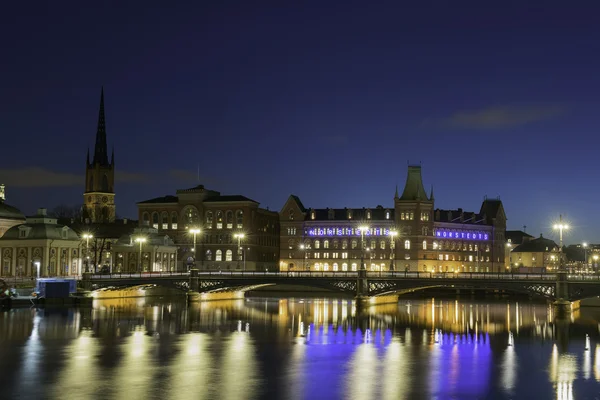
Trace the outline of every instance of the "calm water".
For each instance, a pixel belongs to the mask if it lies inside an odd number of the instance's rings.
[[[133,299],[117,301],[99,301],[90,309],[42,310],[19,309],[0,313],[0,399],[358,399],[600,399],[600,309],[585,308],[566,321],[555,321],[551,309],[544,305],[524,303],[478,303],[466,301],[403,301],[397,305],[375,307],[365,313],[357,313],[351,301],[330,299],[249,299],[242,301],[204,303],[188,306],[182,301]]]

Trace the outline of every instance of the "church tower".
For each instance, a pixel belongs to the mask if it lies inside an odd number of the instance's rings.
[[[86,164],[86,176],[83,212],[84,210],[84,217],[93,223],[108,222],[114,222],[115,218],[114,187],[114,149],[111,155],[111,159],[109,164],[108,157],[104,105],[104,94],[102,88],[94,154],[92,162],[90,164],[90,155],[88,150]]]

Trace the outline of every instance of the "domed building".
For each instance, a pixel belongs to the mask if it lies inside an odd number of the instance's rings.
[[[16,225],[24,223],[26,219],[19,209],[18,209],[5,203],[5,185],[0,185],[0,237],[2,237],[7,230]]]
[[[27,218],[19,224],[8,229],[0,239],[0,277],[33,277],[38,275],[42,277],[49,277],[73,275],[77,275],[81,266],[80,252],[81,248],[81,240],[75,231],[69,227],[57,223],[57,219],[46,216],[46,209],[38,209],[37,215]]]

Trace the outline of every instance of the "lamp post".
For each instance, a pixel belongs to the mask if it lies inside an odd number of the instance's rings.
[[[196,245],[197,235],[202,231],[198,228],[190,228],[189,231],[193,236],[193,243],[194,263],[194,267],[196,267],[196,262],[197,256],[196,249]]]
[[[390,241],[391,256],[390,271],[394,271],[395,250],[395,239],[398,234],[398,232],[394,230],[389,231]]]
[[[134,240],[138,243],[139,243],[139,263],[138,267],[140,275],[142,272],[142,251],[143,243],[147,242],[145,237],[139,237]]]
[[[588,245],[585,241],[583,244],[582,242],[582,246],[584,250],[584,267],[586,274],[588,269],[587,256],[587,249]]]
[[[562,219],[562,215],[560,215],[559,218],[559,223],[554,225],[554,229],[558,230],[559,232],[559,268],[560,272],[564,272],[563,267],[562,251],[563,245],[563,231],[569,229],[568,225],[563,223]]]
[[[89,258],[90,260],[89,253],[89,240],[93,238],[93,235],[88,233],[84,233],[83,236],[83,237],[86,241],[86,265],[85,272],[87,273],[91,272],[89,270]]]
[[[360,228],[359,229],[361,234],[361,270],[366,270],[366,267],[364,259],[364,254],[365,250],[364,243],[364,238],[365,232],[369,229],[368,226],[363,226],[358,227]]]
[[[597,263],[599,256],[595,254],[594,256],[593,254],[594,265],[594,269],[596,273],[597,270]]]
[[[241,246],[241,240],[244,239],[245,235],[246,234],[240,233],[236,233],[235,235],[234,233],[234,238],[237,238],[238,242],[237,261],[237,269],[239,269],[240,265],[240,255],[244,256],[243,255],[243,250]],[[246,263],[245,262],[245,257],[244,260],[244,272]]]
[[[305,270],[306,270],[306,246],[303,244],[301,244],[300,247],[301,250],[303,250],[303,260],[302,269]]]

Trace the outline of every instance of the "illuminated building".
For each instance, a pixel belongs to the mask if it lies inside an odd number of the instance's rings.
[[[539,238],[527,240],[513,249],[510,255],[511,259],[511,265],[515,268],[539,268],[544,267],[548,270],[556,269],[559,265],[559,247],[555,242],[540,235]],[[566,258],[563,253],[563,258]]]
[[[108,156],[104,107],[104,95],[102,88],[100,103],[99,115],[97,127],[95,147],[92,162],[90,162],[89,149],[86,162],[86,174],[83,212],[84,218],[93,223],[104,222],[102,223],[114,222],[116,216],[114,199],[115,195],[114,188],[114,150],[109,163]]]
[[[217,191],[206,189],[202,184],[189,189],[177,190],[177,196],[169,195],[148,200],[137,203],[141,227],[146,226],[156,229],[159,233],[171,236],[179,247],[179,259],[181,263],[178,268],[186,269],[196,264],[196,268],[203,270],[244,270],[255,271],[276,270],[279,246],[278,214],[260,207],[258,202],[241,195],[222,195]]]
[[[25,216],[21,212],[20,210],[10,205],[5,203],[6,196],[5,195],[5,185],[1,184],[0,187],[0,238],[10,228],[16,225],[22,224],[25,220]]]
[[[534,238],[534,237],[521,230],[507,230],[505,234],[506,243],[505,250],[505,266],[507,270],[511,270],[514,266],[512,262],[511,252],[518,246]]]
[[[113,252],[113,272],[117,273],[124,272],[151,272],[175,271],[177,268],[177,248],[172,240],[169,236],[162,234],[159,235],[158,230],[150,227],[138,227],[130,234],[124,235],[112,246]]]
[[[280,270],[304,270],[341,272],[358,270],[363,253],[367,270],[375,271],[388,270],[440,272],[498,272],[504,270],[506,217],[500,199],[484,199],[479,212],[435,209],[433,188],[428,196],[422,183],[421,166],[409,166],[407,179],[401,196],[396,189],[393,207],[322,209],[305,208],[297,196],[290,196],[280,212],[281,245],[280,254]],[[367,230],[361,231],[361,226]]]

